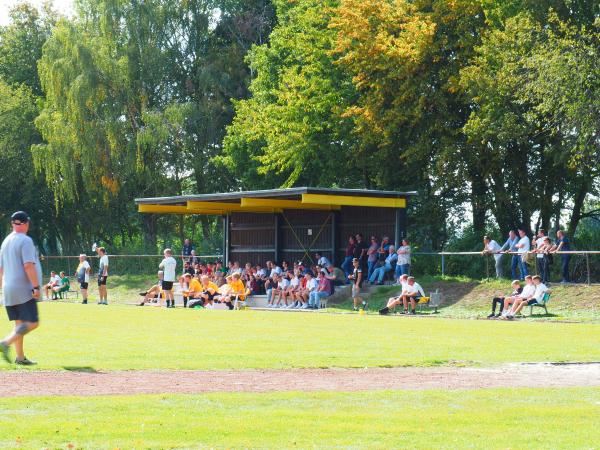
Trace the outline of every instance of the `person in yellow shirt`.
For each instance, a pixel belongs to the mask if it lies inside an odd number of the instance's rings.
[[[219,301],[226,304],[231,311],[234,307],[233,303],[236,299],[243,301],[245,298],[246,292],[246,288],[243,282],[239,272],[236,272],[231,275],[227,277],[227,285],[222,286],[220,289],[220,294]]]
[[[190,299],[188,305],[189,308],[193,308],[196,306],[207,306],[208,304],[212,305],[214,297],[217,294],[218,288],[213,282],[211,282],[208,276],[204,275],[199,278],[190,278],[188,290],[188,295]]]

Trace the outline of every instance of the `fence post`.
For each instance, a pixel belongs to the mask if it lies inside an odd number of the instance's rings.
[[[445,276],[445,256],[442,252],[441,259],[441,272],[442,276]]]
[[[590,275],[590,268],[589,257],[589,253],[586,253],[586,257],[587,275],[587,284],[588,286],[591,284]]]

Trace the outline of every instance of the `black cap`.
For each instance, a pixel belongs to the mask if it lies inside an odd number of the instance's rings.
[[[14,213],[13,213],[11,217],[11,221],[18,221],[22,223],[26,223],[30,221],[30,218],[26,212],[22,211],[18,211]]]

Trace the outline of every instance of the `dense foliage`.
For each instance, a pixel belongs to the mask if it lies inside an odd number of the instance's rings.
[[[122,249],[155,251],[162,242],[173,243],[191,232],[202,236],[207,251],[218,247],[217,224],[205,218],[139,215],[132,201],[135,197],[293,186],[357,187],[419,191],[410,208],[411,234],[422,248],[439,249],[455,241],[466,228],[470,237],[523,225],[526,229],[567,227],[572,235],[597,217],[600,146],[600,5],[594,0],[155,0],[79,0],[75,17],[63,18],[48,8],[40,11],[24,3],[13,9],[9,25],[0,28],[0,161],[3,165],[2,222],[7,226],[6,213],[19,207],[30,210],[37,224],[36,238],[47,252],[76,250],[98,240]]]

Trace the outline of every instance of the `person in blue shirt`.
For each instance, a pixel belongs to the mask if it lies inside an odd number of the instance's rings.
[[[394,270],[398,257],[394,245],[388,245],[388,255],[385,260],[384,265],[374,269],[369,280],[373,284],[377,279],[377,284],[382,284],[385,274],[390,271]]]
[[[570,240],[562,230],[558,230],[556,233],[557,239],[555,244],[556,248],[552,252],[571,251],[570,244]],[[561,283],[569,283],[570,279],[569,272],[570,254],[561,254],[561,267],[562,279]]]
[[[514,230],[510,230],[509,233],[508,238],[500,249],[501,252],[509,253],[513,253],[511,261],[511,276],[513,280],[517,279],[517,268],[519,265],[519,255],[516,254],[517,250],[516,244],[520,241],[517,235]]]

